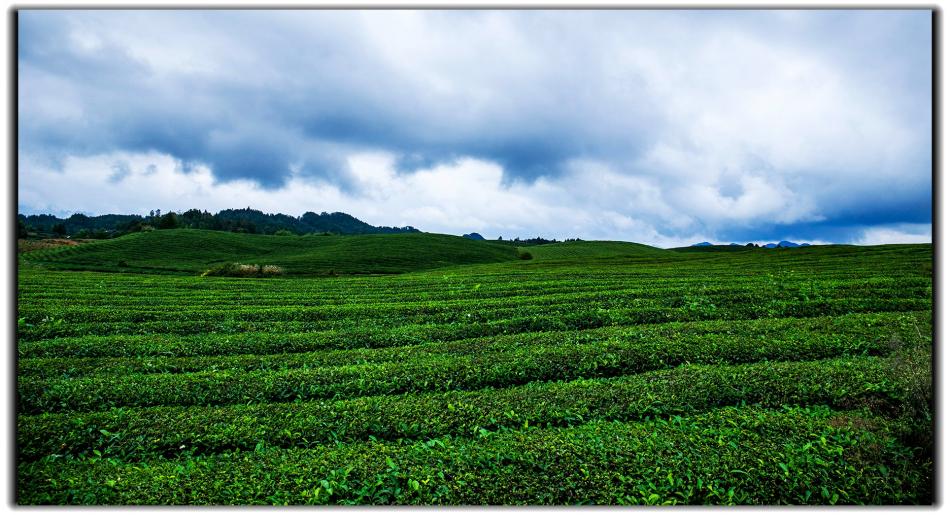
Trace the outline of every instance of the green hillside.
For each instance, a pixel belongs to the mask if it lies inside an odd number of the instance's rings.
[[[743,245],[707,245],[705,246],[695,246],[677,247],[669,249],[669,250],[677,252],[702,253],[709,252],[750,252],[759,247],[747,247]],[[762,249],[765,250],[772,250],[770,249]]]
[[[571,241],[559,243],[522,247],[522,251],[529,252],[535,260],[546,261],[582,261],[627,260],[631,258],[648,258],[652,259],[666,257],[677,258],[676,254],[666,250],[637,243],[614,241]]]
[[[23,260],[50,268],[80,270],[196,274],[222,264],[237,263],[280,266],[287,275],[310,275],[398,273],[456,265],[509,261],[517,259],[517,250],[509,246],[452,236],[422,233],[357,235],[347,236],[282,236],[242,234],[213,231],[182,229],[137,233],[110,240],[75,246],[36,251],[24,255]]]

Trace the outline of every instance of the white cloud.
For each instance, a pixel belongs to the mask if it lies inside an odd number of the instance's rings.
[[[636,179],[602,168],[595,174],[587,175],[582,167],[558,180],[547,179],[533,183],[504,184],[502,168],[493,163],[470,158],[411,172],[396,172],[392,155],[377,152],[353,155],[347,160],[356,188],[349,192],[334,185],[296,177],[279,189],[264,189],[250,181],[217,182],[207,167],[199,166],[188,173],[182,173],[180,163],[170,156],[156,153],[115,153],[65,160],[60,171],[26,160],[20,184],[20,204],[32,212],[49,212],[64,216],[78,211],[93,214],[116,213],[146,213],[153,209],[182,211],[193,207],[212,211],[248,206],[268,212],[280,212],[297,216],[307,211],[343,211],[376,225],[411,225],[430,232],[457,234],[477,231],[488,237],[572,237],[625,240],[667,246],[684,245],[700,236],[674,237],[657,231],[656,226],[667,215],[682,227],[684,215],[675,213],[659,199],[658,191],[645,180]],[[625,200],[630,203],[615,210],[601,203],[600,191],[614,196],[610,200]],[[87,198],[94,196],[100,209],[89,213]],[[579,185],[597,183],[592,188],[582,189]]]
[[[460,234],[475,231],[487,237],[549,237],[634,241],[664,247],[685,246],[705,239],[722,245],[730,242],[707,238],[696,228],[698,220],[742,221],[750,217],[781,221],[796,209],[785,203],[789,192],[774,188],[761,178],[742,178],[742,193],[736,197],[725,196],[702,184],[684,194],[679,203],[667,203],[654,178],[627,175],[595,162],[575,162],[563,177],[506,184],[501,166],[473,158],[408,172],[397,172],[392,155],[379,152],[356,154],[347,159],[354,187],[348,191],[330,183],[295,176],[281,188],[265,189],[251,181],[218,182],[208,168],[200,165],[185,174],[175,157],[154,153],[113,153],[65,160],[60,171],[26,159],[21,165],[20,204],[32,213],[48,212],[63,216],[78,212],[93,214],[118,213],[146,213],[153,209],[181,211],[196,208],[212,211],[249,206],[266,212],[299,215],[307,211],[344,211],[374,225],[401,226],[411,225],[429,232]],[[930,224],[904,224],[893,227],[869,227],[853,243],[865,245],[932,241]],[[828,241],[788,236],[791,241],[821,244]],[[98,209],[92,213],[87,208],[89,197],[96,197]]]
[[[932,243],[932,224],[901,224],[895,227],[873,227],[866,229],[861,237],[855,239],[852,243],[859,245],[874,245],[904,243]]]

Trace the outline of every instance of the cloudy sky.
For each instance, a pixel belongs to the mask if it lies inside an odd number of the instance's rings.
[[[794,241],[864,243],[931,241],[932,189],[931,13],[927,11],[630,11],[20,11],[18,19],[18,200],[20,213],[93,214],[248,207],[299,216],[307,211],[344,211],[375,225],[411,225],[430,232],[500,236],[612,239],[671,246],[698,242]]]

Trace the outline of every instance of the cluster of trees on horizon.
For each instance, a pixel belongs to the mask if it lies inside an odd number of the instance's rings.
[[[192,209],[179,213],[172,211],[163,214],[160,209],[151,211],[148,216],[111,214],[96,216],[90,216],[78,213],[64,219],[50,214],[34,215],[18,214],[18,238],[23,238],[32,233],[58,237],[105,239],[142,231],[187,228],[257,234],[285,234],[289,235],[320,234],[366,234],[420,232],[412,227],[391,227],[373,226],[345,213],[308,212],[299,217],[282,214],[267,214],[251,208],[223,210],[215,214],[197,209]]]
[[[93,216],[77,213],[65,218],[60,218],[51,214],[29,215],[18,214],[17,238],[26,238],[30,236],[87,239],[108,239],[135,232],[186,228],[257,234],[282,235],[329,234],[343,235],[420,232],[412,226],[399,227],[372,226],[348,214],[340,212],[326,213],[308,212],[299,217],[282,214],[267,214],[249,207],[242,209],[227,209],[214,214],[204,210],[192,209],[180,213],[172,211],[163,213],[160,209],[150,211],[147,216],[114,214]],[[495,242],[520,246],[559,243],[558,239],[546,239],[541,237],[504,239],[500,235]],[[480,234],[472,233],[463,236],[478,240],[485,240]],[[569,238],[562,241],[583,241],[578,238]]]
[[[516,237],[513,239],[506,240],[499,236],[495,242],[509,244],[519,246],[539,245],[564,242],[583,241],[581,238],[568,238],[564,240],[550,239],[546,239],[539,236],[534,238],[522,239],[520,237]]]

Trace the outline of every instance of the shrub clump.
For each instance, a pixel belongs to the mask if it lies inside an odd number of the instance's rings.
[[[273,277],[283,275],[283,270],[280,266],[272,265],[246,264],[236,263],[228,263],[209,269],[200,275],[205,276],[245,277]]]
[[[529,260],[533,259],[533,257],[531,253],[526,251],[519,251],[518,254],[518,258],[522,260]]]

